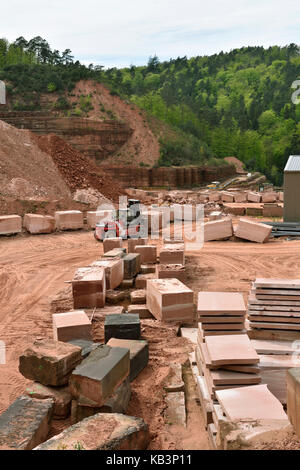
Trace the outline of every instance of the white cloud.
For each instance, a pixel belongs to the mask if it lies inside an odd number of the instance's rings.
[[[163,60],[171,57],[209,54],[249,45],[284,45],[291,42],[297,42],[299,37],[300,3],[293,0],[234,0],[205,2],[200,0],[131,0],[127,2],[123,0],[86,0],[82,2],[74,0],[54,0],[50,1],[38,0],[12,0],[1,5],[1,31],[0,35],[12,40],[21,35],[28,39],[37,35],[45,37],[50,43],[52,47],[61,50],[69,47],[77,58],[88,63],[92,62],[110,66],[115,66],[146,63],[149,56],[155,53]]]

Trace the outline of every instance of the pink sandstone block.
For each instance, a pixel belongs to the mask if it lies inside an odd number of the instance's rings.
[[[132,238],[128,239],[128,253],[135,253],[135,247],[138,246],[147,245],[148,243],[148,239],[144,238]]]
[[[107,289],[112,290],[118,287],[122,282],[124,278],[124,264],[123,259],[113,259],[101,260],[93,262],[90,266],[102,267],[105,269],[106,287]]]
[[[76,339],[81,339],[92,340],[91,331],[92,325],[88,317],[85,312],[81,310],[67,312],[52,315],[53,325],[53,340],[58,341],[67,342]]]
[[[199,315],[212,315],[221,316],[219,315],[238,316],[245,315],[247,310],[243,296],[243,294],[238,292],[214,292],[200,291],[198,294],[198,302],[197,311]]]
[[[283,206],[281,206],[276,203],[265,203],[263,209],[263,216],[266,217],[283,217]]]
[[[99,211],[88,211],[87,214],[87,225],[89,229],[95,229],[97,223],[105,223],[113,219],[115,212],[114,210],[101,210]]]
[[[261,201],[261,195],[260,193],[254,192],[249,191],[247,195],[247,198],[249,202],[260,203]]]
[[[116,248],[122,248],[123,244],[123,241],[121,237],[113,237],[111,238],[105,238],[103,241],[103,249],[104,253],[106,253]]]
[[[60,231],[61,230],[75,230],[82,229],[84,224],[83,217],[83,213],[80,211],[72,210],[70,211],[59,211],[55,212],[55,217],[56,229]]]
[[[278,197],[278,198],[280,202],[284,202],[284,192],[279,192]]]
[[[237,192],[239,193],[234,193],[234,202],[237,203],[242,203],[247,201],[247,193],[243,192]]]
[[[156,266],[156,276],[158,279],[175,278],[183,282],[185,281],[185,267],[181,264],[160,264]]]
[[[135,282],[135,287],[139,289],[145,289],[147,285],[147,281],[150,279],[154,279],[156,277],[155,273],[147,273],[145,274],[141,274],[137,275]]]
[[[153,245],[139,245],[135,246],[135,253],[139,253],[141,257],[141,264],[153,264],[157,262],[157,247]]]
[[[32,234],[40,234],[51,233],[55,231],[55,219],[54,217],[35,214],[25,214],[24,219],[24,226],[27,231]]]
[[[102,267],[88,267],[86,268],[79,268],[75,274],[72,282],[72,286],[74,309],[87,308],[100,308],[104,307],[105,303],[106,286],[105,269]]]
[[[20,233],[22,230],[22,219],[20,216],[16,215],[3,215],[5,216],[0,216],[0,235],[6,235]]]
[[[220,220],[222,217],[222,212],[220,211],[212,211],[212,213],[211,211],[209,215],[208,218],[209,216],[209,221],[213,221]]]
[[[257,364],[259,361],[259,357],[254,348],[247,334],[240,334],[238,335],[210,336],[206,337],[206,342],[208,354],[212,365],[217,366],[236,364]]]
[[[219,192],[214,192],[209,194],[209,202],[217,202],[221,200],[221,197]]]
[[[184,244],[171,244],[169,245],[163,245],[162,249],[160,253],[160,263],[163,264],[175,264],[184,265],[185,263],[184,248]]]
[[[147,299],[146,303],[147,307],[155,318],[162,321],[176,321],[180,320],[188,322],[193,321],[194,312],[193,297],[193,291],[190,289],[177,279],[155,279],[147,281],[146,298]]]
[[[229,218],[223,218],[225,219],[205,223],[204,226],[204,241],[220,240],[228,238],[230,238],[233,234],[232,220]]]
[[[277,193],[273,191],[268,191],[270,192],[265,192],[261,193],[262,195],[262,202],[265,203],[269,203],[276,202],[277,198]]]
[[[233,203],[234,201],[234,194],[233,194],[229,192],[222,192],[222,201],[224,202]]]
[[[241,218],[238,223],[237,227],[235,231],[235,235],[236,237],[259,243],[263,243],[267,241],[270,237],[272,229],[272,227],[268,225],[261,223],[256,222],[246,218]]]

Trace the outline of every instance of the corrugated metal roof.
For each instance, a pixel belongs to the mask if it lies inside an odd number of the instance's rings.
[[[284,170],[286,172],[300,172],[300,155],[291,155],[289,158]]]

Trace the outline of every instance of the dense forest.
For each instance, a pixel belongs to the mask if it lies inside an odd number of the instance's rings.
[[[176,138],[161,137],[161,165],[201,164],[204,158],[235,156],[242,160],[249,171],[257,170],[265,173],[274,184],[281,184],[284,165],[289,154],[300,154],[300,105],[292,102],[293,83],[300,78],[300,51],[296,43],[283,47],[274,46],[267,49],[260,47],[247,47],[209,56],[188,58],[184,57],[162,62],[156,56],[149,58],[148,65],[118,69],[91,65],[87,67],[74,59],[69,48],[62,53],[51,49],[47,41],[39,37],[27,41],[22,37],[10,44],[5,40],[0,40],[0,78],[8,81],[8,92],[12,97],[16,109],[30,109],[39,107],[39,95],[43,93],[60,93],[64,96],[71,92],[76,82],[81,79],[93,79],[107,85],[113,94],[132,101],[148,113],[150,123],[153,116],[169,125],[176,132]],[[67,99],[61,97],[60,108],[68,107]]]

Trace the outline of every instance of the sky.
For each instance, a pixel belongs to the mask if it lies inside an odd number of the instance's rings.
[[[157,55],[161,61],[186,56],[208,55],[245,46],[256,46],[285,45],[293,42],[300,45],[300,0],[140,0],[46,0],[11,0],[0,5],[0,36],[12,41],[22,35],[28,40],[35,36],[41,36],[47,40],[52,48],[60,50],[71,49],[75,58],[86,64],[94,63],[108,67],[120,67],[147,64],[149,57]]]

